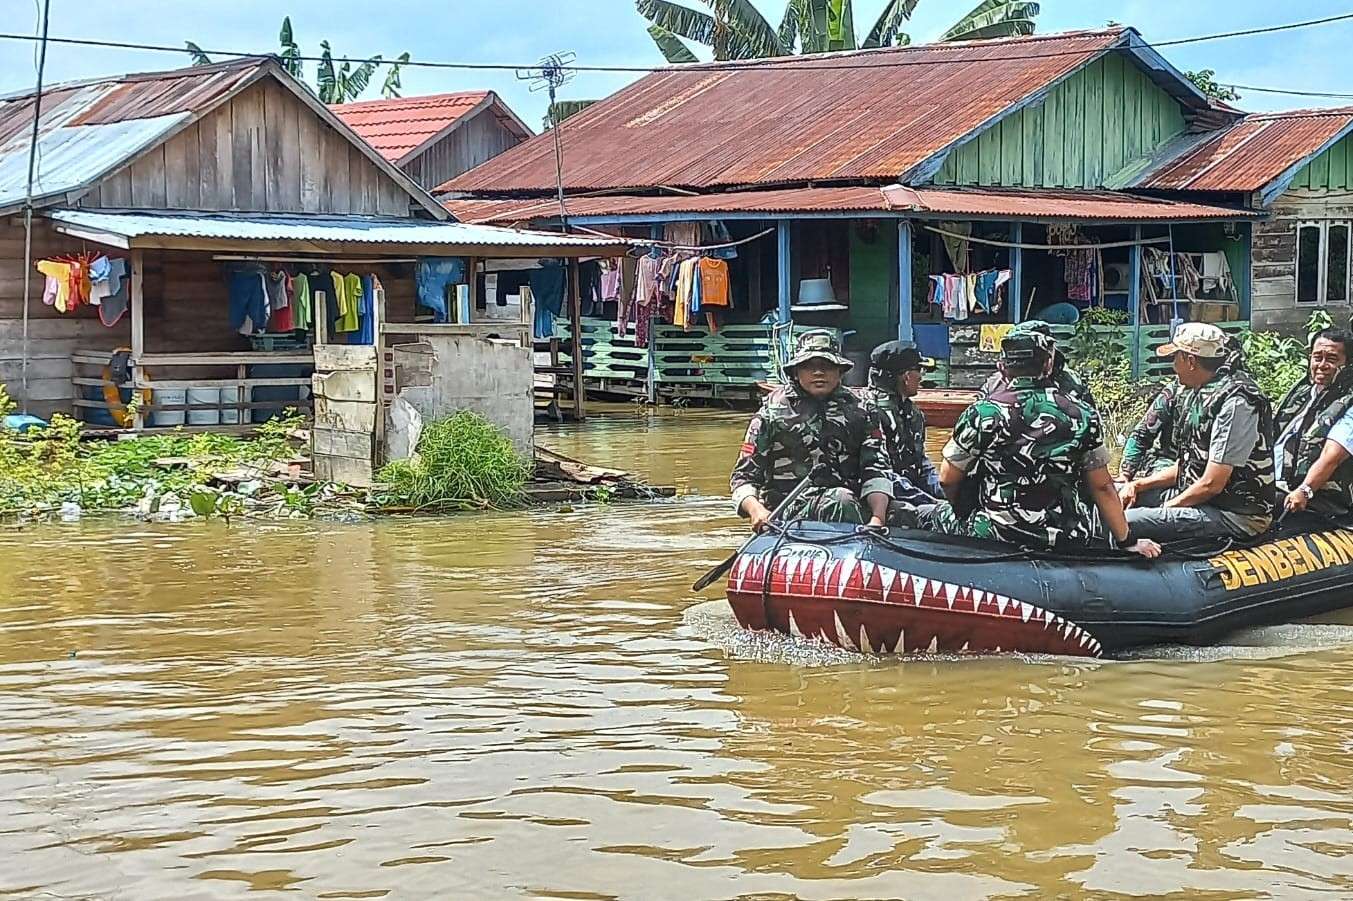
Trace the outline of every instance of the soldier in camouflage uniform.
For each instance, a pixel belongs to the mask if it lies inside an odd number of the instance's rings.
[[[751,520],[752,529],[760,531],[769,520],[772,511],[820,463],[827,463],[825,475],[820,475],[781,516],[785,519],[863,523],[867,522],[861,499],[868,508],[868,525],[883,526],[892,492],[892,479],[878,426],[853,392],[841,384],[841,377],[853,364],[843,355],[834,332],[818,329],[802,334],[785,368],[789,383],[773,391],[752,420],[730,481],[735,511]]]
[[[1274,506],[1273,420],[1270,403],[1247,372],[1227,367],[1226,335],[1213,324],[1187,322],[1177,330],[1174,338],[1156,352],[1171,359],[1183,390],[1174,406],[1172,435],[1178,454],[1177,463],[1157,473],[1128,481],[1120,491],[1132,528],[1139,534],[1164,540],[1194,537],[1251,537],[1265,531],[1271,523]],[[1136,506],[1142,493],[1156,489],[1170,490],[1169,499],[1156,506]]]
[[[1065,355],[1057,346],[1049,324],[1041,320],[1029,320],[1012,327],[1005,337],[1018,336],[1027,333],[1036,333],[1046,336],[1053,344],[1053,364],[1048,383],[1092,409],[1096,408],[1095,399],[1087,383],[1068,365]],[[999,368],[984,384],[980,392],[980,398],[986,398],[1008,386],[1009,381]]]
[[[1353,517],[1353,367],[1348,366],[1353,336],[1340,329],[1326,329],[1317,334],[1312,342],[1307,376],[1290,390],[1278,407],[1276,429],[1279,436],[1275,456],[1279,497],[1287,509],[1293,511],[1309,510],[1325,517],[1346,521]]]
[[[951,502],[940,505],[926,521],[937,531],[1036,547],[1084,543],[1092,536],[1092,514],[1081,497],[1090,497],[1118,547],[1149,557],[1159,554],[1159,546],[1131,536],[1108,469],[1108,453],[1102,442],[1098,417],[1091,409],[1049,383],[1054,353],[1052,338],[1032,329],[1008,334],[1003,341],[1001,367],[1007,386],[969,407],[960,418],[945,449],[939,479]],[[959,511],[952,505],[970,471],[978,481],[977,507],[970,511]]]
[[[1125,443],[1120,470],[1122,477],[1128,480],[1157,473],[1174,464],[1178,454],[1174,443],[1173,430],[1177,404],[1181,400],[1184,390],[1177,379],[1172,378],[1160,389],[1143,418],[1130,433]],[[1225,347],[1226,361],[1219,372],[1245,370],[1243,347],[1237,337],[1228,334]]]
[[[879,346],[872,352],[868,387],[859,392],[865,407],[876,419],[883,434],[883,443],[893,476],[893,500],[890,508],[889,525],[916,526],[918,510],[939,503],[943,498],[936,468],[926,454],[926,422],[924,414],[912,400],[919,392],[923,370],[934,368],[934,362],[924,357],[910,342],[892,341]]]

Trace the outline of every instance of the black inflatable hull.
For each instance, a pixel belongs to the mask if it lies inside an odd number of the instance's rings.
[[[1353,605],[1353,531],[1340,528],[1272,534],[1256,545],[1199,554],[1197,559],[1169,558],[1153,561],[1127,556],[1042,557],[1023,554],[1013,547],[894,529],[883,541],[863,534],[852,526],[798,522],[788,534],[759,536],[736,561],[727,580],[727,598],[742,626],[818,638],[848,649],[879,654],[1028,652],[1095,657],[1132,647],[1157,644],[1212,644],[1236,629],[1288,622]]]

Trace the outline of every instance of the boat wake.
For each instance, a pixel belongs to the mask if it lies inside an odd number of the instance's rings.
[[[821,640],[742,628],[725,600],[711,600],[688,607],[683,616],[683,631],[715,645],[731,658],[744,661],[814,667],[886,663],[890,658],[846,650]],[[1228,637],[1226,644],[1200,647],[1176,645],[1151,646],[1132,649],[1094,663],[1137,662],[1160,660],[1182,662],[1216,662],[1228,660],[1267,659],[1353,647],[1353,622],[1326,621],[1286,624],[1242,630]],[[998,655],[1025,662],[1063,662],[1073,658],[1019,653]],[[961,655],[929,654],[917,656],[927,660],[949,660],[956,661],[990,659],[990,655]],[[1074,658],[1079,663],[1090,663],[1083,658]]]

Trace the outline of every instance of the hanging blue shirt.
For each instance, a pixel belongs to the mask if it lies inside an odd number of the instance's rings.
[[[466,282],[467,259],[459,257],[425,257],[418,260],[415,271],[418,304],[434,311],[434,322],[445,323],[449,321],[447,302],[447,286]]]

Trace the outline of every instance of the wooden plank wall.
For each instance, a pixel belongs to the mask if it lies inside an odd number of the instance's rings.
[[[80,201],[83,207],[265,212],[343,213],[408,216],[412,199],[405,190],[286,89],[268,78],[104,180]]]
[[[1299,171],[1292,182],[1291,189],[1328,189],[1334,191],[1340,191],[1353,188],[1353,138],[1346,137],[1336,143],[1324,153],[1315,158]]]
[[[945,162],[934,182],[941,185],[1096,188],[1128,162],[1152,153],[1186,128],[1180,104],[1153,82],[1129,57],[1113,53],[1092,63],[1059,85],[1039,104],[1017,112],[953,152]]]
[[[69,413],[73,396],[71,354],[77,347],[109,350],[130,344],[129,319],[125,317],[111,329],[100,324],[95,308],[85,306],[72,314],[61,314],[41,302],[45,278],[34,270],[32,274],[29,309],[29,380],[30,412],[44,418],[57,411]],[[20,397],[22,372],[23,262],[23,229],[8,220],[0,220],[0,381],[15,400]],[[33,249],[34,259],[95,249],[94,245],[55,234],[40,220],[34,223]]]
[[[485,162],[521,142],[521,138],[504,127],[489,110],[485,110],[461,125],[418,157],[404,165],[403,168],[417,183],[432,191],[447,181]]]
[[[1273,330],[1303,335],[1306,320],[1316,306],[1296,303],[1297,226],[1299,221],[1326,219],[1353,220],[1353,190],[1318,190],[1291,188],[1272,205],[1270,218],[1253,224],[1251,319],[1256,329]],[[1324,307],[1336,324],[1345,325],[1352,311],[1348,304],[1331,304]]]

